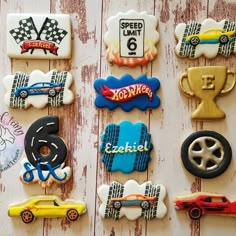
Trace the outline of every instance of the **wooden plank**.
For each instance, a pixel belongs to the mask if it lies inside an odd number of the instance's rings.
[[[232,161],[228,169],[223,174],[216,178],[209,180],[202,180],[202,189],[207,192],[220,193],[225,194],[226,197],[233,201],[236,200],[236,191],[234,186],[236,182],[235,175],[235,167],[234,163],[235,149],[235,143],[236,139],[235,132],[235,125],[234,125],[236,117],[234,110],[234,103],[231,101],[235,101],[236,97],[235,89],[229,93],[224,96],[221,96],[216,100],[219,107],[223,109],[226,114],[226,118],[224,120],[220,120],[211,122],[204,122],[203,128],[206,129],[215,131],[220,133],[228,140],[231,145],[233,154]],[[217,234],[219,235],[227,233],[230,236],[235,234],[235,218],[233,217],[215,216],[209,215],[202,218],[201,231],[201,235],[213,234]],[[236,4],[234,0],[224,1],[216,1],[210,0],[208,10],[208,17],[212,18],[217,21],[220,21],[224,19],[228,19],[232,21],[236,21],[236,18],[234,12],[236,8]],[[218,56],[212,60],[207,60],[207,65],[215,66],[219,66],[223,65],[227,66],[229,70],[235,71],[235,55],[228,58],[222,56]]]
[[[180,195],[201,190],[201,181],[187,173],[182,165],[180,155],[180,149],[183,141],[189,134],[202,127],[202,122],[197,122],[191,121],[191,113],[196,107],[196,100],[192,99],[188,99],[180,93],[178,84],[180,76],[189,67],[204,65],[205,61],[203,58],[192,60],[180,58],[175,55],[174,49],[175,43],[174,32],[176,25],[182,22],[186,23],[190,20],[196,20],[200,22],[206,18],[207,10],[207,1],[186,1],[182,2],[170,1],[156,1],[155,6],[155,13],[160,20],[159,29],[161,37],[157,48],[159,53],[158,57],[152,64],[152,73],[161,81],[161,90],[157,92],[161,99],[161,107],[152,111],[150,118],[150,130],[152,135],[155,152],[151,163],[148,170],[148,179],[163,184],[167,189],[168,195],[166,202],[169,211],[163,220],[147,222],[147,235],[161,234],[166,235],[199,235],[200,229],[199,222],[191,223],[185,213],[176,211],[173,204],[173,200],[176,195]]]
[[[127,233],[137,235],[145,235],[146,229],[146,222],[144,219],[140,218],[134,221],[130,221],[123,217],[120,221],[115,221],[111,219],[101,219],[96,212],[97,215],[96,220],[96,235],[113,235],[117,234],[122,235],[127,235]],[[154,1],[118,1],[120,2],[114,1],[103,1],[102,31],[101,37],[102,38],[107,30],[106,23],[109,17],[115,15],[119,12],[126,12],[131,9],[133,9],[139,12],[146,11],[150,14],[153,14]],[[128,120],[134,123],[139,122],[144,122],[149,128],[149,111],[144,112],[136,109],[134,109],[130,112],[126,113],[119,108],[112,111],[105,109],[99,111],[99,137],[104,131],[105,125],[109,123],[114,123],[119,124],[123,120]],[[109,184],[113,181],[116,180],[123,183],[130,179],[134,179],[140,183],[140,184],[147,180],[147,172],[138,173],[137,171],[127,175],[120,172],[108,173],[101,161],[101,155],[98,151],[97,187],[103,184]],[[151,75],[151,64],[133,69],[125,67],[119,67],[115,65],[109,66],[105,56],[105,46],[102,42],[101,69],[101,77],[105,78],[109,75],[113,75],[118,78],[127,73],[132,75],[133,77],[137,77],[142,74],[146,74],[149,78]],[[98,212],[100,201],[97,201],[96,207]],[[99,138],[99,145],[101,142]]]
[[[4,216],[0,231],[0,235],[13,235],[15,234],[24,235],[26,231],[29,234],[42,235],[43,231],[42,227],[43,223],[43,220],[38,220],[37,224],[27,225],[21,225],[23,224],[20,218],[11,218],[7,217],[7,208],[9,204],[23,200],[33,195],[43,194],[44,190],[37,185],[24,186],[19,180],[18,177],[21,168],[19,160],[16,165],[1,173],[0,184],[2,191],[0,195],[1,211]],[[0,40],[2,67],[0,72],[1,78],[2,78],[8,74],[13,74],[17,71],[22,71],[28,73],[35,69],[40,69],[47,73],[48,69],[48,61],[30,60],[32,61],[20,60],[9,60],[6,54],[6,27],[1,27],[1,40]],[[40,10],[46,13],[50,11],[50,6],[48,1],[44,0],[40,2],[40,8],[34,8],[34,5],[29,3],[28,1],[22,1],[12,1],[11,2],[1,1],[1,22],[2,26],[6,26],[6,17],[7,13],[17,12],[21,13],[28,12],[36,13]],[[14,120],[22,126],[24,131],[26,131],[29,125],[35,120],[42,116],[47,114],[47,109],[38,110],[31,108],[27,110],[9,109],[4,105],[1,98],[0,109],[1,113],[5,112],[9,112],[9,116],[14,117]],[[1,94],[6,94],[2,85],[0,90]]]
[[[61,0],[48,0],[34,1],[22,0],[6,1],[0,0],[0,11],[1,31],[0,38],[1,60],[0,74],[1,78],[8,74],[21,70],[29,73],[35,69],[40,69],[45,72],[55,68],[60,71],[65,70],[70,71],[74,78],[73,90],[76,94],[75,103],[58,108],[47,108],[40,110],[31,107],[25,111],[14,109],[8,109],[0,98],[0,120],[2,112],[7,112],[26,130],[34,120],[46,115],[58,115],[60,119],[60,135],[67,145],[69,152],[67,164],[73,167],[73,178],[63,186],[55,185],[45,190],[37,185],[24,186],[19,182],[18,177],[21,168],[19,161],[12,167],[0,174],[0,217],[2,224],[0,231],[0,235],[77,235],[172,235],[235,235],[235,219],[218,216],[203,216],[201,221],[191,222],[184,212],[177,212],[173,207],[173,196],[186,194],[197,191],[219,192],[224,194],[232,200],[236,200],[234,159],[224,174],[214,179],[204,180],[191,176],[183,167],[180,158],[180,148],[182,143],[189,134],[197,130],[207,129],[217,131],[226,137],[231,144],[234,157],[236,139],[234,126],[236,115],[234,111],[235,91],[217,99],[217,104],[226,112],[226,119],[219,121],[191,121],[190,116],[192,111],[197,107],[198,103],[197,99],[188,99],[181,94],[178,88],[178,82],[182,73],[189,67],[209,65],[225,65],[234,72],[235,56],[228,58],[219,56],[209,61],[203,57],[194,60],[178,58],[173,51],[175,46],[174,29],[178,23],[194,20],[201,22],[208,17],[220,20],[227,18],[231,20],[236,20],[235,14],[236,4],[234,0],[187,0],[179,2],[175,1],[107,0],[100,1],[80,0],[71,1]],[[71,60],[10,60],[6,55],[6,16],[8,12],[57,13],[63,13],[70,14],[72,26],[72,41],[73,55]],[[107,30],[106,22],[109,17],[116,14],[120,11],[125,12],[131,9],[156,15],[159,20],[158,31],[160,35],[160,41],[157,46],[158,58],[146,66],[133,68],[110,66],[105,58],[106,52],[103,37]],[[161,220],[146,221],[141,218],[131,222],[125,218],[118,221],[111,219],[103,219],[98,215],[98,210],[101,203],[97,196],[97,188],[103,184],[109,184],[114,180],[123,183],[130,179],[134,179],[141,183],[149,179],[154,183],[162,183],[167,189],[168,195],[165,201],[168,208],[167,216]],[[152,158],[147,171],[141,173],[135,172],[127,175],[120,172],[108,173],[101,161],[101,155],[99,148],[101,141],[100,136],[104,131],[105,125],[111,122],[119,123],[123,120],[140,121],[146,124],[151,132],[153,145]],[[96,94],[92,84],[98,77],[105,78],[109,75],[113,75],[119,78],[126,73],[136,77],[144,73],[149,77],[154,76],[160,80],[161,86],[157,93],[161,100],[161,107],[143,112],[135,109],[127,113],[119,108],[113,111],[95,108],[94,101]],[[19,218],[7,218],[7,208],[8,204],[22,200],[34,194],[56,194],[63,199],[70,198],[85,200],[89,211],[77,222],[70,223],[65,219],[40,219],[29,225],[24,225]],[[0,85],[0,95],[5,93],[4,87]]]
[[[88,212],[80,218],[78,222],[69,222],[64,219],[49,219],[45,221],[44,233],[47,235],[57,235],[55,234],[67,235],[69,231],[71,234],[88,235],[94,235],[95,208],[97,151],[98,119],[97,112],[94,105],[95,92],[93,88],[93,82],[98,76],[98,66],[100,59],[100,21],[96,20],[101,18],[101,5],[100,1],[93,2],[89,1],[59,1],[51,3],[51,13],[66,13],[71,15],[72,31],[72,45],[73,51],[71,60],[64,60],[52,61],[50,64],[50,69],[56,68],[61,71],[64,70],[70,71],[74,79],[73,89],[76,95],[74,103],[70,105],[59,108],[49,108],[49,114],[59,115],[60,121],[60,135],[64,139],[69,151],[68,159],[67,163],[73,168],[73,178],[69,180],[66,184],[59,186],[54,185],[53,187],[47,190],[47,193],[51,193],[59,195],[62,199],[69,198],[79,199],[87,202]]]

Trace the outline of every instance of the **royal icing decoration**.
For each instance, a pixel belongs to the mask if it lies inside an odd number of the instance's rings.
[[[105,218],[112,217],[115,221],[125,216],[130,220],[134,220],[141,216],[145,219],[149,220],[155,218],[163,218],[167,211],[167,209],[164,203],[164,199],[166,195],[166,190],[164,186],[160,184],[154,185],[151,181],[145,182],[140,185],[134,180],[128,180],[124,185],[114,181],[110,185],[103,185],[99,187],[98,192],[99,197],[102,202],[99,208],[99,213],[101,217]]]
[[[52,195],[44,195],[40,196],[35,196],[27,199],[21,202],[9,205],[8,210],[8,215],[11,217],[21,217],[22,221],[27,224],[35,220],[35,218],[40,217],[46,218],[65,217],[70,221],[76,221],[80,216],[86,212],[86,204],[81,201],[76,201],[72,199],[67,199],[63,201],[56,196]]]
[[[215,100],[218,95],[223,95],[229,92],[234,88],[235,84],[235,75],[224,66],[207,66],[203,67],[197,67],[189,68],[186,73],[182,74],[179,83],[181,92],[188,97],[192,97],[196,96],[201,101],[197,108],[192,114],[192,119],[220,119],[225,118],[225,114],[216,104]]]
[[[71,57],[71,35],[70,16],[61,14],[40,15],[22,14],[8,14],[7,19],[7,55],[12,58],[47,59],[67,59]]]
[[[191,194],[184,196],[177,196],[174,201],[175,208],[178,210],[188,211],[187,212],[188,215],[191,220],[199,220],[202,216],[204,214],[218,215],[225,216],[231,216],[236,217],[236,201],[231,201],[225,196],[221,194],[208,193],[204,192],[198,192],[196,193]]]
[[[31,74],[27,74],[23,72],[18,72],[14,75],[9,75],[3,78],[3,82],[4,86],[7,91],[4,100],[6,105],[12,108],[16,108],[27,109],[31,105],[37,108],[43,108],[48,104],[51,106],[58,107],[64,104],[70,104],[73,102],[74,98],[73,92],[70,89],[73,79],[70,73],[66,71],[60,72],[60,73],[55,70],[52,70],[45,74],[41,71],[35,69]]]
[[[212,19],[207,19],[201,24],[194,21],[190,21],[186,24],[182,23],[177,26],[175,30],[175,35],[179,43],[176,46],[176,52],[178,56],[182,57],[197,58],[204,54],[208,58],[212,58],[220,54],[227,57],[231,55],[236,52],[235,46],[236,26],[236,22],[227,20],[223,20],[219,22],[217,22]]]
[[[156,17],[152,15],[149,15],[145,12],[139,13],[133,10],[131,10],[126,13],[119,13],[115,16],[110,17],[107,22],[108,30],[104,37],[104,41],[107,47],[107,51],[106,55],[107,59],[111,64],[115,63],[119,66],[123,66],[134,67],[138,65],[144,65],[151,61],[155,59],[157,55],[156,45],[159,39],[159,35],[156,29],[158,22]]]
[[[22,169],[19,177],[22,182],[26,184],[31,184],[37,182],[43,187],[49,187],[53,182],[62,183],[66,182],[71,176],[72,172],[71,167],[65,165],[67,154],[67,148],[63,140],[55,134],[59,131],[59,120],[57,116],[46,116],[35,121],[30,127],[27,132],[25,136],[25,150],[26,156],[21,160]],[[46,148],[49,149],[48,153],[44,155],[42,148]]]
[[[107,79],[97,79],[94,83],[94,87],[98,94],[95,100],[95,104],[98,108],[102,108],[106,107],[110,110],[120,107],[125,111],[129,111],[136,107],[142,110],[146,110],[148,108],[157,108],[160,104],[160,100],[156,93],[160,86],[159,80],[155,78],[147,78],[145,74],[135,79],[130,75],[127,74],[118,79],[110,75]]]
[[[124,173],[129,173],[135,170],[140,171],[145,171],[147,167],[149,161],[151,160],[150,153],[153,147],[151,140],[151,135],[152,134],[148,133],[146,125],[142,123],[137,123],[133,124],[128,121],[123,121],[118,125],[111,123],[106,126],[104,134],[101,137],[102,143],[100,147],[100,151],[102,152],[102,160],[106,167],[108,171],[114,172],[115,171],[120,171]]]
[[[231,161],[232,157],[232,152],[231,147],[228,141],[220,134],[214,131],[205,130],[201,130],[194,133],[187,137],[183,143],[181,149],[181,157],[184,167],[192,174],[198,177],[208,179],[216,177],[223,173],[228,167]]]

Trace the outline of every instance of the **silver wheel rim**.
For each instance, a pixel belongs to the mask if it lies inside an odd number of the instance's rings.
[[[121,207],[121,203],[117,201],[117,202],[114,203],[114,207],[116,208],[120,208]]]
[[[148,209],[149,207],[149,203],[147,201],[143,201],[145,202],[142,202],[141,207],[144,209]]]
[[[20,92],[20,97],[24,98],[27,97],[27,92],[24,90]]]
[[[224,150],[223,146],[220,141],[212,137],[206,136],[204,137],[200,137],[194,140],[189,147],[188,154],[189,161],[191,162],[194,167],[203,171],[210,171],[218,168],[221,164],[224,158]],[[194,150],[195,145],[197,145],[202,149],[198,150]],[[209,140],[213,145],[208,146],[210,145],[206,143],[209,143]],[[217,151],[218,155],[217,156],[213,153]]]
[[[190,40],[192,45],[197,45],[199,43],[199,39],[195,37],[192,37],[194,38],[190,38],[192,39]]]
[[[227,43],[228,39],[227,36],[223,36],[220,38],[220,42],[225,43]]]
[[[49,95],[51,96],[55,96],[56,92],[54,89],[50,89],[52,90],[49,90]]]

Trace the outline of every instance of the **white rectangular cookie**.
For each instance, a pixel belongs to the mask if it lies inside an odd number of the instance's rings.
[[[8,14],[7,19],[7,54],[10,58],[31,59],[67,59],[71,58],[71,35],[70,16],[63,14],[50,14],[46,15],[28,14],[19,14]]]

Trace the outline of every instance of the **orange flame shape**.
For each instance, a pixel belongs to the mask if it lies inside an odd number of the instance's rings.
[[[108,61],[112,64],[116,64],[119,66],[123,66],[125,65],[130,67],[134,67],[138,65],[144,65],[153,60],[157,57],[157,51],[155,47],[152,47],[152,49],[147,49],[144,53],[144,57],[140,58],[132,58],[120,57],[119,51],[115,49],[113,50],[109,50],[111,49],[107,48],[106,57]]]

